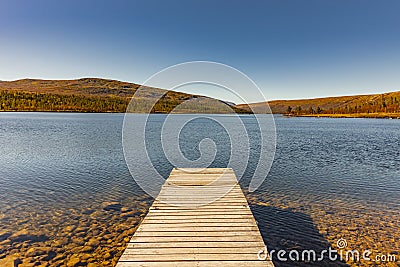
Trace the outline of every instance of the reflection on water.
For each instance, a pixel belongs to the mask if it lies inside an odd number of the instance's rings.
[[[109,266],[114,264],[152,201],[133,181],[124,161],[121,142],[122,114],[2,113],[0,117],[0,259],[13,259],[17,262],[33,262],[55,266],[62,263],[96,266]],[[276,124],[278,137],[276,157],[269,175],[261,188],[247,196],[269,249],[321,249],[331,246],[335,248],[337,238],[346,238],[349,249],[370,249],[376,253],[381,252],[394,253],[399,251],[400,147],[400,120],[288,118],[276,117]],[[181,146],[184,155],[191,159],[199,158],[198,141],[205,137],[213,138],[219,148],[217,158],[210,167],[225,167],[229,157],[229,137],[225,131],[208,120],[198,120],[186,126],[181,133]],[[241,182],[243,189],[247,188],[248,182],[257,162],[259,136],[254,126],[252,117],[244,115],[243,119],[249,131],[252,150],[249,165]],[[158,137],[154,135],[154,140],[148,143],[150,156],[157,169],[166,177],[172,168],[163,156]],[[152,115],[150,127],[158,128],[162,123],[164,115]],[[277,266],[302,266],[306,263],[287,263],[276,262]],[[322,262],[314,265],[325,266],[330,262]],[[366,265],[348,262],[351,266]],[[177,115],[176,120],[183,119],[182,115]]]

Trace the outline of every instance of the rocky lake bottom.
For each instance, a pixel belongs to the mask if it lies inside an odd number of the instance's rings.
[[[1,207],[0,219],[3,223],[0,227],[0,263],[12,262],[21,267],[36,266],[90,266],[114,266],[143,218],[152,202],[152,198],[145,196],[139,197],[133,197],[123,202],[103,202],[96,205],[74,209],[55,210],[41,207],[27,214],[25,210],[17,206],[10,205]],[[247,193],[248,200],[258,222],[265,241],[269,249],[284,249],[288,251],[292,249],[310,249],[321,250],[327,246],[338,249],[336,243],[338,239],[345,238],[350,249],[370,249],[374,255],[380,253],[397,255],[400,248],[400,239],[398,213],[394,212],[383,212],[379,215],[371,216],[360,211],[361,207],[350,209],[338,208],[337,200],[330,200],[336,204],[328,206],[317,204],[311,199],[307,202],[293,202],[284,197],[260,195],[253,193]],[[346,263],[350,266],[398,266],[399,262],[378,263],[361,261],[355,262],[350,260]],[[276,262],[276,266],[304,266],[304,262],[293,262],[289,264]],[[315,263],[316,266],[330,266],[326,261],[324,265]],[[306,215],[308,222],[298,214]],[[312,223],[311,228],[302,224]],[[331,266],[338,266],[335,261]]]
[[[83,207],[79,209],[57,210],[48,210],[41,208],[28,214],[23,211],[24,217],[16,206],[1,207],[0,221],[8,223],[0,225],[0,262],[12,261],[18,266],[114,266],[122,253],[141,220],[147,212],[151,199],[146,197],[136,197],[126,201],[124,205],[118,202],[104,202],[97,206],[89,207]]]

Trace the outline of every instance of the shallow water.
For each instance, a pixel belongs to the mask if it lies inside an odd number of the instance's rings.
[[[50,266],[62,266],[68,262],[93,263],[97,266],[114,265],[152,200],[134,182],[125,163],[121,141],[123,114],[10,113],[0,113],[0,259],[12,256],[25,264],[35,262]],[[285,118],[277,116],[275,120],[277,132],[277,150],[271,170],[267,178],[258,190],[247,195],[265,241],[269,249],[314,249],[318,251],[331,246],[335,249],[338,238],[345,238],[350,249],[370,249],[375,253],[399,253],[400,199],[400,120],[308,118]],[[192,160],[200,156],[198,142],[206,137],[213,139],[217,148],[217,158],[212,162],[211,167],[225,167],[229,161],[230,151],[229,135],[218,124],[206,119],[200,119],[188,124],[181,132],[181,147],[183,155]],[[172,167],[163,154],[157,132],[164,119],[165,115],[152,115],[150,119],[148,144],[149,154],[154,166],[166,178]],[[241,184],[245,191],[257,161],[259,137],[252,116],[243,116],[243,120],[250,134],[250,160]],[[303,262],[281,262],[276,260],[276,266],[307,265]],[[317,266],[336,265],[340,263],[324,261],[310,264]],[[173,118],[178,122],[185,119],[185,115],[177,115]],[[367,262],[355,263],[348,260],[349,265],[362,266]]]

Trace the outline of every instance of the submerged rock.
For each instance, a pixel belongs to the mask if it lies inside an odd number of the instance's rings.
[[[57,255],[57,253],[55,251],[51,250],[49,250],[45,256],[44,256],[42,260],[47,261],[54,259]]]
[[[0,242],[7,239],[10,235],[11,236],[12,233],[9,231],[0,231]]]
[[[86,244],[88,246],[94,247],[98,247],[100,245],[100,241],[95,238],[93,238],[89,240]]]
[[[85,209],[83,212],[82,210],[82,214],[88,215],[89,214],[93,214],[91,213],[95,212],[95,210],[90,208]]]
[[[75,255],[72,255],[70,259],[67,261],[67,265],[68,267],[72,267],[79,266],[79,265],[81,262],[80,257],[79,259],[78,255],[74,254]]]
[[[107,211],[121,211],[122,207],[121,203],[117,202],[103,202],[102,204],[102,208]]]
[[[62,237],[57,239],[54,241],[54,246],[57,247],[61,247],[68,244],[69,243],[69,239],[66,237]]]
[[[2,259],[0,259],[0,266],[5,267],[12,267],[17,266],[22,263],[22,260],[19,258],[15,256],[11,255],[8,256]]]
[[[76,228],[76,226],[74,225],[69,225],[64,228],[64,232],[69,233],[73,232]]]
[[[48,240],[49,239],[46,235],[38,233],[32,233],[26,230],[22,230],[14,233],[10,236],[7,238],[14,242],[23,242],[27,241],[32,242],[43,242]]]
[[[12,242],[8,239],[4,239],[6,240],[0,241],[0,246],[3,246],[8,245]]]
[[[107,259],[111,259],[112,258],[112,254],[110,252],[106,252],[103,256],[103,258],[107,260]]]
[[[30,248],[26,251],[25,256],[29,257],[33,257],[43,255],[47,253],[48,248],[37,247],[34,247]]]
[[[132,211],[130,208],[122,207],[121,210],[122,213]]]
[[[81,252],[90,252],[94,250],[95,249],[91,246],[85,245],[87,246],[83,246],[81,249]]]
[[[140,216],[140,212],[134,211],[130,211],[128,212],[123,213],[120,215],[122,218],[133,217],[138,217]]]

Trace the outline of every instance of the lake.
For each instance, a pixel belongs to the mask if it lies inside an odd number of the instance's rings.
[[[90,263],[94,266],[109,266],[116,263],[130,237],[153,201],[133,180],[125,162],[121,139],[124,114],[34,113],[0,113],[0,259],[13,254],[17,261],[49,263],[54,266],[62,262],[80,262],[85,265]],[[337,248],[336,240],[346,239],[348,248],[361,250],[369,249],[374,253],[399,253],[400,242],[400,120],[311,118],[286,118],[276,115],[275,120],[277,137],[275,158],[268,176],[258,190],[250,193],[245,190],[257,162],[259,136],[253,128],[255,124],[253,116],[243,115],[242,119],[250,133],[250,145],[252,149],[246,171],[240,182],[245,192],[265,242],[270,250],[312,249],[319,251],[329,247]],[[187,125],[181,132],[182,139],[180,145],[183,155],[192,160],[201,156],[197,145],[204,137],[213,139],[217,148],[217,156],[210,167],[226,167],[230,153],[229,135],[216,123],[208,119],[198,119]],[[150,115],[150,139],[146,140],[152,164],[166,178],[173,167],[162,153],[161,143],[156,133],[165,118],[162,114]],[[277,266],[311,266],[303,262],[276,262]],[[310,264],[317,266],[336,266],[340,263],[323,261]],[[186,115],[174,115],[172,120],[184,120]],[[361,266],[365,264],[348,261],[348,265]]]

